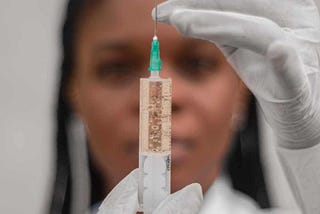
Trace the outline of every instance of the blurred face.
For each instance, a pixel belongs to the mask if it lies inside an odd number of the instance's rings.
[[[150,46],[153,35],[153,22],[151,17],[152,1],[146,0],[133,2],[128,0],[108,0],[100,3],[87,11],[79,25],[76,43],[75,66],[74,75],[69,88],[69,93],[74,109],[82,119],[87,129],[90,151],[96,165],[103,175],[107,184],[106,193],[134,168],[138,167],[139,121],[139,78],[149,76],[147,69],[149,61]],[[237,114],[241,111],[240,104],[241,93],[240,81],[217,48],[213,44],[206,41],[184,38],[171,27],[159,24],[158,35],[161,46],[161,53],[163,64],[161,77],[171,77],[173,86],[172,133],[172,192],[176,191],[193,182],[199,182],[205,191],[214,180],[218,173],[230,141],[232,126],[232,115]]]

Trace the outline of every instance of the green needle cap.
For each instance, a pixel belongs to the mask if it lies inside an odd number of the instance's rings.
[[[152,44],[150,56],[150,66],[148,70],[151,71],[160,71],[161,69],[162,62],[160,58],[160,45],[157,37],[155,36],[153,39]]]

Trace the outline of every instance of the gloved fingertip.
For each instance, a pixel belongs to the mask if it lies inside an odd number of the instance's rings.
[[[194,199],[198,200],[200,203],[203,199],[202,188],[200,184],[196,183],[193,183],[185,187],[179,191],[173,194],[175,198],[185,198],[187,196]]]
[[[281,41],[276,41],[270,44],[269,48],[268,46],[267,55],[268,59],[272,62],[273,65],[277,67],[281,67],[287,62],[288,58],[295,54],[296,54],[295,49],[289,44],[285,41],[279,40]]]
[[[195,32],[192,24],[193,24],[192,20],[194,20],[191,11],[187,9],[176,9],[171,15],[168,20],[170,25],[174,26],[180,33],[186,36],[192,36],[194,37]]]
[[[138,200],[137,195],[138,189],[139,169],[134,169],[136,170],[131,171],[128,175],[117,184],[107,196],[101,204],[99,208],[101,214],[102,212],[106,210],[113,210],[124,209],[133,210],[137,209]],[[116,212],[109,212],[112,213],[118,213]]]
[[[270,45],[267,52],[267,57],[269,60],[274,70],[280,74],[286,75],[289,73],[293,74],[294,73],[301,73],[300,59],[296,50],[289,44],[285,41],[277,41],[270,44]]]
[[[157,21],[161,23],[170,24],[170,17],[169,15],[163,16],[159,16],[159,14],[158,12]],[[152,11],[151,15],[153,20],[155,21],[156,19],[156,14],[155,10],[156,12],[155,7]]]
[[[196,195],[198,198],[202,200],[203,199],[202,188],[200,184],[198,183],[193,183],[184,188],[185,191],[192,194]]]
[[[277,41],[272,43],[269,47],[267,52],[267,56],[273,69],[272,70],[274,73],[276,78],[275,79],[279,85],[281,85],[282,90],[282,94],[281,99],[290,99],[298,96],[301,92],[301,91],[306,89],[307,78],[303,68],[301,60],[296,50],[291,44],[286,41]]]
[[[158,5],[157,8],[157,10],[156,9],[156,8],[153,8],[151,15],[152,15],[153,20],[156,20],[156,16],[157,17],[157,21],[163,23],[170,24],[170,18],[173,13],[174,12],[176,8],[173,5],[172,6],[170,1],[166,2],[165,2]],[[157,13],[156,15],[156,11],[157,11]]]
[[[128,174],[135,175],[139,173],[139,168],[137,168],[133,170]]]
[[[155,12],[155,8],[153,8],[151,14],[151,15],[153,19],[154,21],[156,17],[154,16],[156,16]]]
[[[181,209],[185,211],[182,213],[191,214],[198,213],[202,204],[203,199],[202,190],[200,184],[195,183],[187,186],[173,194],[168,196],[164,201],[162,201],[153,213],[156,214],[166,214],[181,213]]]

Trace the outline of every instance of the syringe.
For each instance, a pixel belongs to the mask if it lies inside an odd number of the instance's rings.
[[[140,79],[140,116],[139,161],[140,175],[138,197],[141,211],[145,214],[151,214],[154,209],[158,206],[160,202],[166,198],[170,193],[171,151],[171,79],[160,78],[159,73],[161,69],[160,51],[158,38],[154,36],[152,43],[149,72],[150,70],[150,78],[144,78]]]

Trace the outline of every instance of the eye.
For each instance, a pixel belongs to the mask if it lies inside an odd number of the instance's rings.
[[[120,61],[120,60],[118,61],[104,62],[99,65],[98,64],[97,70],[99,77],[104,77],[118,75],[118,76],[125,75],[130,75],[135,70],[135,66],[132,62],[126,61]]]
[[[209,70],[215,67],[216,63],[214,59],[209,58],[205,58],[196,57],[192,58],[187,58],[184,63],[186,68],[190,69],[203,70]]]
[[[122,86],[125,84],[127,85],[132,82],[138,82],[138,80],[141,75],[142,69],[134,60],[130,60],[126,59],[125,60],[119,59],[114,59],[112,60],[105,60],[98,64],[95,70],[95,75],[98,81],[104,84],[111,86]]]
[[[181,75],[183,75],[187,78],[191,78],[195,80],[200,79],[208,75],[214,74],[216,70],[217,72],[218,63],[216,59],[212,57],[190,56],[192,57],[186,57],[179,62],[180,66]]]

